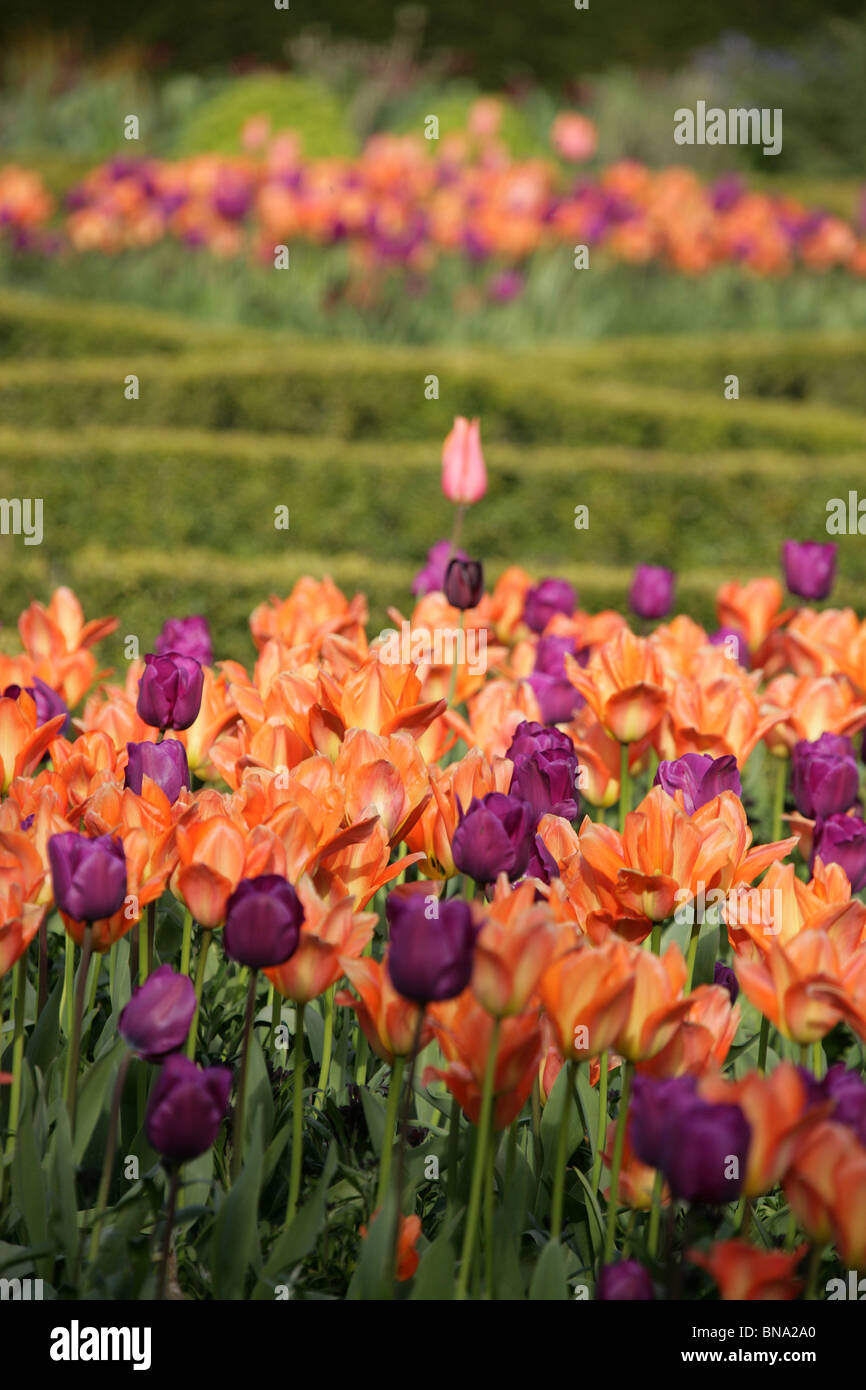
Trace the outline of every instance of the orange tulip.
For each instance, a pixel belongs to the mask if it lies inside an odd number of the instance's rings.
[[[245,836],[229,815],[217,813],[202,819],[200,799],[175,827],[174,838],[178,860],[170,885],[175,895],[183,900],[197,922],[204,928],[216,928],[224,923],[228,900],[243,876],[246,856]]]
[[[16,884],[10,884],[0,901],[0,967],[0,979],[22,957],[39,930],[47,910],[45,905],[25,901],[24,889]]]
[[[425,1086],[434,1077],[442,1080],[472,1123],[478,1125],[485,1071],[496,1025],[492,1017],[475,999],[470,989],[466,990],[457,999],[431,1006],[430,1015],[438,1043],[448,1063],[445,1069],[426,1067],[423,1078]],[[504,1019],[499,1025],[499,1037],[493,1080],[493,1125],[497,1131],[506,1128],[520,1113],[532,1088],[542,1051],[542,1037],[537,1010]]]
[[[506,792],[510,786],[513,769],[511,762],[503,758],[494,758],[491,763],[479,749],[471,749],[465,756],[441,769],[432,764],[428,770],[432,798],[424,807],[418,819],[404,837],[409,850],[425,855],[420,870],[429,878],[448,878],[456,873],[451,850],[451,843],[462,811],[466,811],[474,798],[481,798],[491,791]]]
[[[539,993],[544,1009],[554,1025],[560,1050],[567,1059],[577,1061],[599,1056],[613,1046],[626,1025],[632,1004],[636,982],[616,944],[608,943],[593,947],[584,941],[557,958],[544,973],[539,984]]]
[[[47,608],[36,601],[19,617],[18,628],[25,651],[33,663],[33,672],[61,694],[70,708],[74,707],[91,684],[96,672],[96,664],[89,648],[114,631],[119,623],[117,618],[96,619],[85,623],[80,603],[70,589],[61,586],[54,592]]]
[[[586,667],[582,668],[571,657],[566,657],[566,667],[569,678],[586,701],[606,731],[620,743],[631,743],[641,740],[656,727],[667,705],[662,665],[658,654],[647,640],[636,637],[627,629],[623,629],[591,655]]]
[[[738,979],[747,997],[785,1036],[803,1045],[822,1039],[844,1018],[862,1037],[866,1031],[862,1000],[858,1001],[846,980],[845,970],[849,963],[827,932],[811,928],[802,931],[784,945],[774,939],[765,953],[749,960],[738,954],[734,963]]]
[[[401,1283],[413,1278],[420,1262],[420,1257],[415,1247],[422,1233],[421,1218],[413,1214],[400,1216],[400,1222],[397,1249],[397,1265],[395,1277]],[[368,1232],[367,1224],[362,1224],[358,1230],[362,1239],[366,1239]],[[378,1207],[373,1214],[373,1220],[379,1213]]]
[[[723,1065],[735,1037],[741,1017],[739,1006],[732,1004],[729,991],[722,986],[704,985],[693,989],[689,996],[690,1006],[670,1040],[654,1057],[641,1063],[638,1071],[660,1078],[685,1075],[699,1075]]]
[[[618,1199],[620,1204],[634,1210],[648,1211],[652,1205],[656,1175],[656,1170],[642,1162],[635,1153],[631,1143],[628,1127],[626,1127],[619,1178]],[[606,1127],[603,1156],[608,1175],[612,1169],[617,1123],[614,1119]],[[661,1206],[669,1205],[670,1191],[666,1182],[662,1185]],[[607,1186],[602,1188],[605,1197],[610,1200],[609,1181]]]
[[[780,584],[775,578],[758,578],[743,584],[731,580],[718,589],[716,601],[717,614],[720,626],[737,629],[744,633],[751,652],[756,652],[771,632],[789,616],[781,611],[783,592]]]
[[[818,1245],[834,1240],[844,1265],[859,1272],[866,1270],[866,1150],[849,1128],[825,1119],[805,1135],[794,1153],[792,1163],[783,1181],[784,1192],[793,1211],[813,1241]]]
[[[846,677],[837,674],[819,677],[796,677],[788,673],[776,677],[767,685],[762,698],[762,710],[781,717],[764,737],[768,747],[775,756],[788,756],[795,743],[801,740],[815,741],[824,732],[852,735],[866,725],[866,703],[860,703],[854,689]]]
[[[635,1062],[647,1060],[661,1052],[668,1044],[692,1006],[691,997],[681,995],[688,975],[682,952],[672,943],[661,957],[618,939],[612,948],[618,957],[619,969],[628,973],[633,983],[627,1016],[614,1041],[615,1048],[625,1059]]]
[[[677,677],[670,690],[666,716],[656,730],[655,741],[660,758],[672,759],[689,752],[707,753],[715,757],[733,754],[741,767],[760,741],[771,733],[782,717],[779,711],[764,707],[757,693],[756,684],[757,676],[731,670],[717,674]]]
[[[306,643],[321,644],[328,635],[337,633],[353,641],[362,635],[368,614],[366,602],[362,595],[356,595],[350,602],[327,576],[320,583],[307,575],[298,580],[288,598],[281,600],[275,597],[257,607],[249,619],[254,642],[260,648],[272,637],[279,636],[287,646],[298,646]]]
[[[522,1013],[533,998],[542,975],[556,952],[561,949],[562,934],[546,904],[534,904],[535,885],[526,881],[512,892],[503,874],[497,884],[493,900],[485,909],[476,943],[471,987],[478,1001],[497,1019]]]
[[[303,1005],[321,994],[344,975],[347,959],[357,959],[371,940],[377,920],[375,914],[356,912],[353,899],[347,896],[331,904],[319,896],[309,879],[305,877],[298,882],[297,891],[304,908],[304,917],[298,946],[290,959],[282,964],[265,970],[265,974],[281,995]]]
[[[742,1192],[748,1197],[756,1197],[774,1188],[788,1169],[795,1149],[805,1133],[820,1121],[824,1108],[810,1106],[807,1090],[799,1070],[791,1063],[783,1062],[767,1075],[752,1071],[736,1081],[718,1076],[704,1078],[699,1084],[699,1093],[712,1103],[739,1105],[752,1129]]]
[[[35,701],[24,688],[16,698],[0,695],[0,792],[5,794],[14,778],[30,774],[45,754],[53,740],[57,737],[66,717],[62,713],[38,727]]]
[[[787,1301],[795,1299],[803,1286],[803,1280],[795,1276],[794,1272],[804,1256],[808,1247],[804,1245],[790,1252],[775,1250],[759,1250],[740,1238],[715,1243],[707,1252],[692,1248],[686,1253],[690,1262],[705,1269],[717,1284],[723,1301]]]
[[[338,1005],[354,1009],[363,1032],[376,1055],[392,1065],[397,1057],[405,1057],[412,1053],[420,1008],[398,993],[391,983],[387,972],[387,956],[381,962],[367,956],[341,959],[341,968],[360,998],[343,989],[336,994],[335,1001]],[[433,1037],[432,1025],[426,1019],[420,1036],[419,1051],[426,1047]]]
[[[350,730],[340,747],[335,765],[344,782],[346,816],[350,823],[377,814],[391,844],[395,845],[405,838],[431,798],[428,771],[415,740],[405,731],[384,738],[362,730]]]

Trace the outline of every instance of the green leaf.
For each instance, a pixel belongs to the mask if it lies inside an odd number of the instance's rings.
[[[394,1288],[392,1264],[395,1228],[397,1217],[397,1197],[393,1184],[382,1208],[369,1224],[367,1234],[362,1243],[359,1260],[346,1295],[347,1300],[375,1301],[392,1298]]]
[[[260,1126],[255,1126],[241,1173],[221,1207],[215,1221],[211,1246],[211,1265],[214,1293],[216,1299],[229,1300],[242,1298],[246,1273],[254,1257],[258,1238],[257,1225],[258,1204],[262,1165],[262,1142]]]
[[[541,1126],[541,1135],[543,1151],[542,1183],[552,1181],[556,1158],[559,1130],[565,1115],[569,1130],[567,1140],[567,1153],[571,1155],[581,1142],[584,1132],[582,1120],[569,1092],[568,1068],[565,1064],[561,1069],[544,1109]]]
[[[30,1037],[25,1052],[26,1057],[31,1067],[46,1072],[50,1064],[57,1056],[59,1044],[59,1014],[63,980],[59,980],[50,995]]]
[[[529,1299],[533,1301],[568,1301],[567,1275],[564,1254],[561,1246],[558,1241],[550,1240],[544,1250],[536,1266],[530,1286]]]
[[[74,1145],[74,1159],[76,1164],[80,1166],[102,1111],[110,1105],[112,1089],[110,1082],[120,1050],[124,1045],[119,1039],[113,1048],[90,1066],[79,1082]]]
[[[448,1234],[444,1232],[436,1238],[422,1255],[418,1269],[414,1278],[410,1299],[414,1301],[448,1301],[453,1300],[456,1280],[456,1255]]]
[[[576,1092],[585,1127],[589,1135],[592,1154],[596,1155],[601,1127],[601,1140],[603,1145],[607,1122],[607,1117],[600,1117],[600,1094],[598,1088],[590,1085],[589,1066],[579,1065],[577,1071]]]
[[[587,1176],[577,1167],[574,1171],[585,1189],[585,1205],[588,1215],[588,1223],[591,1243],[593,1251],[601,1250],[604,1236],[604,1224],[596,1195],[593,1191]]]
[[[371,1091],[366,1086],[361,1088],[361,1099],[370,1138],[376,1156],[381,1159],[384,1140],[386,1109],[383,1099],[376,1093]]]
[[[51,1208],[54,1225],[65,1253],[68,1282],[72,1282],[78,1256],[78,1221],[72,1141],[66,1107],[61,1105],[58,1112],[56,1127],[52,1139],[51,1166]]]
[[[297,1213],[290,1226],[284,1230],[274,1246],[269,1258],[261,1273],[260,1281],[253,1294],[254,1301],[273,1297],[273,1287],[279,1276],[287,1271],[302,1259],[313,1249],[325,1219],[328,1190],[337,1165],[337,1145],[331,1144],[322,1173],[310,1198]]]
[[[32,1117],[29,1110],[22,1111],[16,1138],[12,1167],[12,1185],[14,1196],[21,1211],[28,1237],[33,1246],[46,1244],[49,1235],[47,1194],[41,1158],[36,1145]],[[44,1258],[37,1265],[37,1270],[41,1278],[48,1279],[51,1273],[51,1260]]]
[[[272,1091],[262,1048],[254,1032],[251,1038],[248,1065],[247,1092],[248,1096],[246,1124],[247,1142],[255,1125],[257,1116],[261,1116],[263,1120],[265,1141],[269,1139],[273,1129],[274,1113],[274,1104]]]

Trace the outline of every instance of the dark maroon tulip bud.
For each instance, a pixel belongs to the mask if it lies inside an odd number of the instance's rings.
[[[468,903],[458,899],[444,900],[416,893],[404,894],[395,891],[389,894],[385,904],[389,930],[388,973],[395,989],[405,997],[422,1004],[456,997],[468,986],[472,973],[477,932]]]
[[[466,562],[469,558],[462,549],[452,550],[451,542],[446,539],[435,543],[428,552],[426,565],[418,573],[412,582],[411,591],[416,597],[422,597],[428,593],[444,590],[446,570],[450,557]]]
[[[520,878],[525,871],[534,842],[534,835],[537,819],[529,806],[515,796],[494,792],[481,799],[473,798],[469,808],[461,817],[452,839],[452,854],[456,868],[481,884],[492,883],[503,871],[512,879]]]
[[[203,670],[198,660],[174,652],[161,655],[149,654],[145,656],[145,669],[139,684],[137,711],[145,723],[157,728],[182,730],[190,727],[198,716],[203,691]]]
[[[174,1163],[181,1163],[196,1157],[207,1150],[215,1140],[224,1117],[231,1087],[231,1073],[227,1068],[217,1067],[202,1069],[183,1055],[175,1054],[167,1058],[150,1093],[145,1116],[145,1131],[152,1148]]]
[[[483,567],[481,562],[453,557],[447,566],[444,584],[444,593],[450,605],[461,610],[471,609],[477,606],[484,593]]]
[[[655,1299],[655,1293],[649,1274],[636,1260],[626,1259],[603,1267],[599,1274],[595,1294],[596,1300],[607,1301],[647,1301]]]
[[[130,1049],[147,1061],[156,1062],[184,1046],[196,1006],[195,990],[189,977],[175,972],[170,965],[164,964],[154,971],[132,997],[121,1013],[117,1029]]]
[[[745,635],[741,630],[729,627],[722,627],[708,635],[708,640],[711,645],[725,647],[729,655],[747,670],[751,668],[751,662],[749,648]]]
[[[554,578],[545,578],[536,586],[530,588],[526,593],[523,616],[523,620],[530,629],[539,634],[543,632],[551,618],[557,613],[571,617],[576,610],[578,596],[573,586],[565,580]]]
[[[507,754],[514,766],[510,792],[529,804],[535,816],[535,824],[544,815],[550,813],[572,821],[577,818],[579,807],[576,789],[579,769],[576,752],[570,738],[559,730],[552,731],[558,735],[556,742],[534,739],[529,730],[542,727],[525,720],[517,729]]]
[[[714,965],[714,984],[724,987],[729,993],[732,1003],[736,1002],[739,992],[739,984],[734,970],[722,962],[717,961]]]
[[[669,1134],[663,1150],[661,1169],[674,1197],[693,1203],[724,1205],[739,1198],[745,1178],[748,1150],[751,1138],[751,1128],[740,1107],[732,1104],[713,1104],[696,1097],[690,1105],[676,1111],[669,1119]]]
[[[811,601],[819,601],[827,598],[832,589],[835,579],[837,552],[837,545],[832,542],[823,543],[810,541],[800,542],[788,539],[784,542],[782,548],[782,559],[787,587],[791,593]]]
[[[567,678],[564,656],[570,655],[585,665],[588,659],[588,649],[577,655],[574,639],[566,636],[549,635],[540,638],[536,650],[535,667],[528,680],[538,701],[544,723],[550,725],[568,722],[576,711],[586,702]]]
[[[108,835],[92,838],[74,831],[54,834],[48,841],[48,853],[52,876],[53,894],[58,909],[75,921],[92,922],[110,917],[123,905],[127,889],[127,876],[125,855],[122,843]]]
[[[190,776],[186,751],[183,745],[177,739],[167,739],[160,743],[144,741],[136,743],[128,742],[126,746],[128,759],[124,775],[124,785],[140,795],[142,790],[143,779],[146,775],[158,785],[172,804],[176,801],[182,789],[190,789]]]
[[[59,736],[68,737],[71,727],[71,718],[69,710],[63,698],[48,685],[38,677],[33,677],[31,684],[25,687],[15,684],[10,685],[3,690],[3,697],[17,699],[23,687],[34,701],[36,709],[37,728],[41,726],[62,713],[66,720],[59,730]]]
[[[675,760],[659,762],[653,785],[660,785],[672,797],[676,791],[682,791],[684,809],[689,816],[727,790],[734,792],[738,797],[742,795],[742,788],[736,760],[732,754],[713,759],[709,754],[688,753]]]
[[[835,814],[816,823],[810,864],[810,873],[814,873],[814,864],[819,857],[825,865],[832,863],[840,865],[851,883],[852,891],[856,893],[866,886],[866,823],[858,817],[844,814]]]
[[[203,666],[213,665],[213,653],[211,637],[207,620],[203,615],[193,615],[188,617],[168,619],[164,624],[154,644],[154,650],[157,655],[165,655],[172,652],[195,659]]]
[[[629,603],[633,612],[643,619],[658,620],[669,613],[673,603],[675,577],[673,571],[665,567],[640,564],[636,566],[629,594]]]
[[[269,874],[254,878],[243,879],[229,898],[223,937],[225,950],[229,957],[254,969],[266,968],[281,965],[293,955],[298,945],[304,914],[303,906],[294,888],[282,876]]]
[[[816,820],[849,810],[855,801],[859,790],[859,769],[852,742],[845,736],[826,733],[813,742],[802,740],[795,744],[792,755],[792,791],[798,811],[807,818]]]

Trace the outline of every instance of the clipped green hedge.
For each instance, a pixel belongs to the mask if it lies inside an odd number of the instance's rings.
[[[606,445],[696,453],[736,448],[774,448],[807,455],[862,448],[866,442],[866,421],[834,406],[747,400],[726,401],[719,394],[603,380],[562,367],[532,355],[468,356],[440,349],[410,356],[395,353],[386,365],[386,355],[360,348],[333,352],[324,347],[275,347],[265,352],[186,354],[179,358],[132,352],[68,362],[36,361],[0,366],[0,420],[24,427],[80,428],[92,422],[121,427],[196,425],[213,430],[288,431],[345,438],[441,441],[456,413],[482,417],[486,439],[527,444],[567,442],[575,446]],[[125,400],[124,381],[131,372],[139,377],[140,399]],[[425,378],[432,373],[439,377],[439,400],[425,400]]]

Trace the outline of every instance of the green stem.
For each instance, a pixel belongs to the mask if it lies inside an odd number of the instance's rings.
[[[619,811],[619,826],[620,834],[624,834],[626,817],[630,810],[631,790],[629,767],[629,747],[628,743],[621,743],[620,748],[620,788]]]
[[[452,1098],[449,1126],[449,1133],[447,1155],[447,1208],[449,1217],[457,1200],[458,1161],[460,1128],[460,1107],[456,1098]]]
[[[658,956],[661,954],[662,922],[656,922],[652,924],[651,937],[651,949],[652,953]]]
[[[314,1099],[314,1107],[322,1110],[325,1100],[329,1076],[333,1044],[335,1007],[334,1002],[336,985],[332,985],[326,992],[324,999],[324,1027],[323,1048],[316,1095]]]
[[[92,924],[86,923],[84,929],[84,937],[78,977],[71,1041],[67,1063],[66,1086],[66,1100],[69,1117],[71,1135],[74,1139],[77,1107],[78,1076],[81,1027],[84,1009],[85,993],[92,946]]]
[[[782,818],[784,809],[788,764],[787,758],[777,758],[777,763],[774,787],[772,818],[772,832],[771,836],[772,842],[780,841],[782,834]]]
[[[376,1209],[380,1209],[384,1203],[388,1188],[395,1138],[395,1130],[405,1062],[405,1057],[396,1055],[392,1066],[386,1110],[384,1135],[376,1200]]]
[[[286,1225],[291,1224],[296,1213],[301,1179],[303,1131],[304,1090],[304,1019],[305,1003],[297,1003],[296,1010],[294,1065],[293,1123],[290,1180],[288,1202],[286,1214]]]
[[[488,1145],[484,1198],[484,1243],[486,1294],[489,1299],[495,1299],[494,1223],[495,1175],[495,1142],[491,1141]]]
[[[169,1194],[164,1227],[162,1249],[155,1296],[157,1301],[164,1300],[167,1271],[180,1177],[180,1165],[174,1164],[171,1171]]]
[[[38,935],[39,964],[38,970],[37,1007],[37,1019],[40,1017],[48,998],[48,955],[47,918],[43,918]]]
[[[495,1071],[499,1042],[500,1020],[494,1020],[483,1084],[477,1136],[477,1144],[473,1167],[469,1204],[465,1226],[461,1262],[455,1297],[458,1302],[465,1299],[471,1270],[472,1254],[477,1233],[486,1151],[491,1127],[493,1104]]]
[[[149,920],[147,926],[144,922],[139,922],[138,945],[138,960],[139,988],[145,983],[148,977],[148,952]],[[149,918],[151,905],[149,903],[148,908],[148,920]]]
[[[769,1029],[770,1025],[768,1017],[764,1016],[761,1021],[759,1042],[758,1065],[758,1069],[762,1074],[766,1072],[766,1065],[769,1036]]]
[[[569,1112],[574,1086],[576,1064],[572,1059],[567,1064],[567,1086],[563,1104],[557,1141],[556,1161],[552,1199],[550,1239],[558,1241],[561,1235],[564,1200],[564,1187],[565,1173],[568,1156],[568,1147],[567,1140],[569,1125]]]
[[[282,998],[272,983],[269,990],[270,1024],[268,1036],[268,1053],[273,1056],[275,1045],[276,1032],[281,1019]]]
[[[191,957],[192,923],[192,914],[190,910],[186,908],[184,916],[180,969],[180,973],[188,975],[190,971]]]
[[[701,919],[696,919],[691,928],[687,957],[687,974],[686,993],[690,993],[693,986],[694,973],[698,946],[702,924]]]
[[[652,1200],[649,1225],[647,1248],[650,1258],[655,1258],[657,1252],[661,1210],[661,1203],[664,1180],[664,1176],[661,1170],[656,1172],[653,1185]]]
[[[132,1056],[131,1051],[126,1050],[121,1060],[114,1088],[106,1147],[94,1221],[89,1248],[89,1259],[92,1263],[97,1253],[100,1226],[107,1207],[118,1133],[120,1105]]]
[[[599,1130],[593,1163],[592,1178],[591,1184],[593,1193],[597,1193],[600,1181],[603,1157],[603,1152],[606,1139],[608,1112],[609,1054],[606,1050],[600,1058],[599,1099]]]
[[[202,929],[202,934],[197,963],[195,987],[196,1006],[191,1025],[187,1043],[187,1056],[194,1061],[197,1044],[198,1029],[207,957],[211,942],[212,931],[208,929]]]
[[[64,980],[60,1010],[64,1025],[64,1031],[67,1038],[71,1038],[73,1013],[74,979],[74,942],[68,930],[65,935]]]
[[[244,1128],[250,1043],[253,1026],[257,981],[257,971],[251,968],[247,994],[242,1051],[237,1103],[234,1120],[232,1146],[231,1173],[232,1183],[236,1182],[241,1170],[244,1138]]]
[[[24,1019],[27,977],[26,972],[26,959],[24,955],[16,961],[13,972],[14,1026],[13,1056],[12,1067],[13,1079],[10,1098],[9,1123],[10,1136],[9,1141],[9,1155],[13,1152],[18,1127],[23,1075]]]
[[[817,1080],[822,1080],[823,1070],[823,1050],[822,1041],[819,1039],[814,1042],[812,1046],[812,1062],[813,1072]]]
[[[147,906],[147,971],[148,975],[152,972],[153,966],[155,947],[156,921],[156,901],[152,900]]]
[[[626,1061],[623,1065],[623,1083],[616,1128],[611,1175],[611,1182],[608,1207],[603,1259],[604,1266],[609,1263],[613,1253],[617,1220],[620,1172],[624,1147],[633,1063]]]
[[[449,709],[453,706],[458,674],[458,657],[459,651],[458,644],[455,642],[455,656],[451,673],[447,702]],[[461,609],[459,619],[459,631],[463,633],[465,624],[465,612]]]

